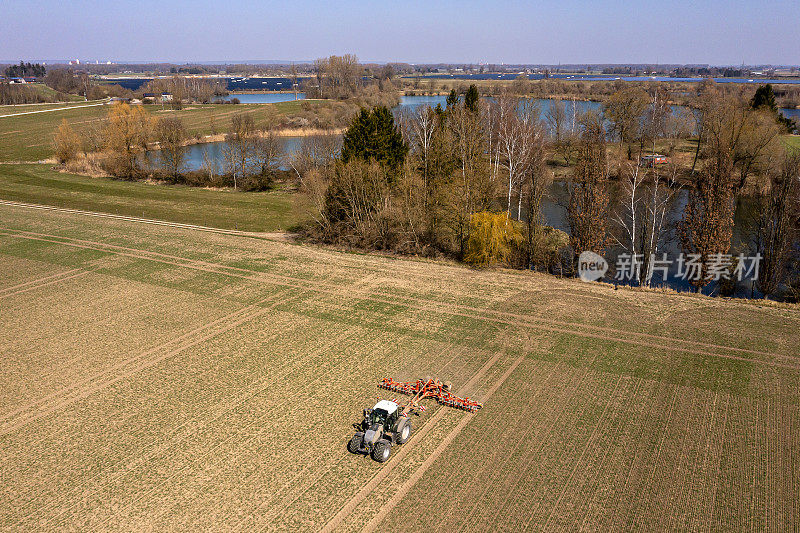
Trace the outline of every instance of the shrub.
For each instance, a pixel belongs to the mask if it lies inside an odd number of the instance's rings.
[[[509,218],[505,212],[498,213],[486,211],[473,214],[470,219],[470,230],[465,258],[466,262],[476,266],[484,266],[505,264],[515,249],[523,243],[523,237],[520,223]]]
[[[54,137],[55,152],[56,158],[59,163],[64,164],[74,159],[80,150],[81,146],[81,141],[78,135],[64,118],[59,126]]]

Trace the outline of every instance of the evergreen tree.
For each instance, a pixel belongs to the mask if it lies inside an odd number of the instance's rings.
[[[479,96],[477,88],[475,84],[471,84],[467,92],[466,93],[464,102],[466,109],[473,112],[477,112],[478,108]]]
[[[456,106],[459,102],[459,97],[455,89],[451,89],[451,90],[446,100],[446,106],[448,110]]]
[[[344,135],[341,156],[344,163],[354,159],[369,161],[373,160],[382,165],[392,169],[398,168],[402,163],[408,151],[408,147],[404,142],[401,134],[395,126],[392,114],[385,106],[378,106],[371,110],[363,109],[354,119]]]
[[[764,107],[772,111],[778,112],[773,89],[770,83],[765,85],[760,86],[756,91],[751,101],[751,108],[758,109]]]
[[[790,133],[797,127],[793,120],[786,117],[779,111],[775,98],[774,92],[771,84],[766,84],[757,89],[751,101],[751,107],[754,109],[767,109],[775,115],[777,123],[783,127],[788,132]]]

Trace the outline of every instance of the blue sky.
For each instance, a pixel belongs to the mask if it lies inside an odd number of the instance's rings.
[[[306,60],[335,53],[355,53],[363,61],[533,63],[623,63],[800,64],[800,0],[758,1],[678,0],[644,1],[534,1],[438,0],[383,3],[361,0],[317,1],[227,0],[142,0],[134,2],[107,2],[95,0],[1,0],[0,5],[0,60],[28,58],[132,61],[298,60]]]

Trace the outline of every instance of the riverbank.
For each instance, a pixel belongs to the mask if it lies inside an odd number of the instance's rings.
[[[266,131],[258,131],[257,135],[262,138],[266,138],[270,135],[277,137],[307,137],[321,135],[340,135],[344,133],[345,128],[339,128],[330,130],[314,128],[285,128]],[[191,146],[225,141],[228,134],[224,133],[209,135],[205,135],[200,138],[193,138],[188,140],[183,146]],[[154,142],[151,149],[158,149],[160,143]]]

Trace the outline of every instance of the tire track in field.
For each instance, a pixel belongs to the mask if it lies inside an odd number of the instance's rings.
[[[446,409],[442,405],[437,411],[409,442],[403,445],[394,457],[392,461],[381,468],[375,476],[368,482],[332,517],[320,531],[324,533],[329,533],[336,529],[368,495],[374,491],[380,484],[413,448],[413,444],[426,436],[430,431],[444,416]],[[498,352],[461,388],[467,391],[478,383],[478,382],[500,358],[503,352]]]
[[[315,389],[322,384],[328,383],[329,374],[320,370],[326,368],[310,360],[305,362],[304,366],[293,366],[285,371],[280,377],[284,378],[297,371],[301,371],[307,368],[312,369],[311,374],[317,377],[303,380],[307,387],[302,396],[298,394],[294,398],[296,403],[301,405],[314,397]],[[275,495],[261,504],[257,510],[251,509],[249,514],[253,515],[266,506],[269,512],[280,513],[284,508],[277,508],[275,500],[281,496],[291,492],[292,488],[297,486],[296,481],[312,468],[319,468],[320,464],[314,456],[304,462],[303,468],[288,481],[282,480],[280,487],[270,486]],[[363,330],[358,326],[353,326],[344,331],[344,338],[332,337],[326,348],[346,340],[353,341],[353,337],[366,345],[378,341],[381,335],[377,330]],[[280,416],[273,416],[267,413],[249,422],[246,427],[260,426],[265,428],[264,420],[269,418],[273,421],[282,422],[293,417],[289,410],[282,410]],[[261,473],[256,471],[241,480],[242,485],[247,484]],[[155,517],[160,518],[170,513],[172,508],[180,504],[174,504],[170,508],[164,509]],[[242,522],[228,526],[229,531],[238,531],[242,529]],[[209,481],[215,480],[226,475],[221,468]],[[214,464],[218,465],[229,458],[213,454],[217,458]],[[315,479],[318,479],[335,465],[329,465],[322,474],[318,474]],[[245,531],[256,531],[255,526],[251,526]],[[336,367],[337,362],[328,362],[329,366]],[[259,519],[263,521],[268,515],[259,515]],[[313,432],[313,427],[308,427],[307,432]],[[215,447],[221,447],[224,443],[220,443]],[[275,484],[274,478],[270,483]]]
[[[301,493],[293,497],[288,497],[279,503],[273,498],[260,506],[268,508],[268,512],[263,515],[259,516],[258,524],[249,526],[250,530],[264,531],[269,529],[269,524],[286,512],[291,505],[305,495],[313,486],[310,486]],[[438,371],[439,374],[444,374],[444,369],[448,367],[456,358],[465,356],[466,349],[460,346],[458,350],[451,350],[455,353]],[[278,491],[280,493],[293,485],[295,480],[300,478],[310,467],[306,465],[301,472],[296,475],[292,482],[284,484]],[[333,469],[339,467],[347,458],[345,454],[340,460],[326,468],[322,475],[318,475],[317,479],[327,474]],[[450,345],[445,345],[438,354],[436,358],[444,356],[452,347]],[[246,524],[242,522],[232,530],[235,531],[240,531],[244,529]],[[420,429],[426,427],[421,425]],[[482,350],[482,353],[489,353]],[[484,327],[484,331],[488,328]]]
[[[401,303],[415,309],[440,313],[509,325],[608,341],[618,342],[667,351],[674,351],[766,365],[800,371],[800,357],[784,355],[777,353],[653,335],[637,332],[562,321],[489,309],[479,309],[465,305],[431,301],[416,297],[375,295],[361,291],[356,287],[336,285],[320,281],[299,279],[279,274],[256,271],[199,260],[189,259],[162,253],[90,241],[4,228],[0,228],[0,234],[25,239],[36,240],[152,261],[255,281],[267,282],[303,290],[311,290],[339,297],[346,291],[348,295],[376,302],[394,305]],[[716,352],[684,346],[674,346],[675,343],[749,354],[775,359],[768,360]],[[576,330],[571,328],[587,328],[598,332]],[[662,341],[673,345],[657,343],[652,341]],[[773,360],[787,361],[782,363]]]
[[[78,268],[54,274],[33,280],[10,287],[0,290],[0,298],[4,298],[56,283],[88,274],[90,271]]]
[[[117,218],[129,221],[186,229],[193,229],[215,233],[220,233],[253,238],[260,238],[274,236],[274,233],[258,233],[218,228],[139,217],[118,215],[94,211],[89,211],[38,204],[3,200],[0,199],[0,204],[15,207],[38,209],[89,216],[109,218]],[[583,298],[603,299],[601,297],[583,292],[577,292],[564,288],[560,292]],[[581,325],[569,322],[555,322],[563,324],[602,329],[613,332],[621,330],[590,325]],[[712,347],[716,345],[696,341],[666,338],[667,340],[681,342],[697,343]],[[508,287],[521,290],[517,283],[504,283]],[[727,347],[734,350],[757,352],[743,348]],[[413,262],[410,265],[418,275],[420,271]],[[641,334],[657,338],[665,338],[647,334]],[[364,263],[359,261],[358,266],[363,267]],[[626,332],[634,334],[640,334],[639,332]],[[498,311],[496,312],[510,314],[506,312]],[[770,307],[763,310],[770,311]]]
[[[278,293],[192,330],[172,340],[119,363],[94,375],[84,379],[25,406],[20,407],[5,415],[4,421],[0,426],[0,436],[8,433],[58,410],[76,401],[87,397],[93,393],[109,386],[142,370],[150,367],[189,348],[215,337],[268,312],[285,302]]]
[[[623,381],[623,376],[619,376],[604,408],[584,445],[580,455],[577,459],[573,461],[573,467],[563,485],[563,487],[556,502],[550,506],[550,511],[543,527],[544,530],[548,530],[548,527],[558,511],[561,504],[572,484],[579,469],[588,468],[582,464],[587,454],[592,448],[609,411],[614,409],[612,407],[617,396],[617,392]]]
[[[29,111],[14,113],[10,114],[0,115],[0,118],[5,118],[24,115],[43,113],[63,111],[65,110],[78,109],[90,107],[94,107],[106,105],[109,102],[104,100],[103,102],[96,103],[85,105],[78,105],[58,108],[39,110]]]
[[[0,200],[0,204],[12,207],[35,209],[106,218],[118,218],[130,221],[178,228],[193,229],[215,233],[226,233],[244,237],[256,238],[272,236],[276,233],[265,233],[249,232],[174,222],[131,216],[116,215],[97,211],[90,211],[23,202]],[[424,263],[411,261],[406,265],[406,269],[416,274],[432,278],[435,276],[425,272]],[[351,257],[339,257],[352,262],[347,268],[363,269],[372,265],[368,261]],[[573,291],[568,288],[559,288],[559,293],[585,298],[603,299],[602,297],[581,292]],[[508,281],[499,282],[504,285],[515,290],[520,290],[519,283],[514,283]],[[523,283],[528,280],[517,278],[512,281]],[[452,265],[442,264],[441,267],[453,269]],[[499,280],[492,280],[492,284],[497,284]],[[311,251],[319,251],[312,248],[307,249]],[[384,271],[375,269],[375,273]],[[530,286],[524,288],[530,290]],[[553,290],[551,286],[548,290]]]
[[[716,344],[693,340],[667,337],[640,332],[623,330],[595,325],[572,322],[515,313],[499,310],[484,308],[479,311],[502,316],[530,320],[569,327],[586,328],[615,334],[632,335],[637,337],[676,343],[680,343],[708,348],[720,348],[731,351],[766,356],[775,356],[776,354],[764,351]],[[0,200],[0,205],[53,211],[105,218],[109,218],[191,230],[253,238],[263,238],[274,235],[223,229],[204,226],[131,216],[118,215],[20,202]],[[256,272],[247,269],[222,265],[206,262],[201,262],[219,268],[232,269],[243,272]],[[476,310],[476,308],[460,304],[442,302],[438,305],[446,305],[460,309]],[[383,293],[386,296],[403,299],[422,300],[418,298]],[[92,241],[84,241],[76,239],[69,240],[103,246],[116,246]],[[583,298],[587,297],[601,299],[599,296],[563,291]],[[283,279],[296,280],[294,278],[273,273],[269,275]],[[30,233],[60,239],[68,239],[50,235],[22,231],[22,233]],[[119,247],[124,249],[137,251],[143,253],[157,253],[138,249]],[[521,290],[513,284],[512,289]]]
[[[368,532],[375,531],[380,523],[394,507],[396,507],[439,457],[474,417],[477,413],[466,413],[455,427],[450,431],[426,460],[416,469],[412,475],[381,508],[373,517],[362,530]],[[484,402],[490,399],[493,394],[498,390],[523,360],[526,356],[519,356],[504,373],[491,387],[482,398]]]

